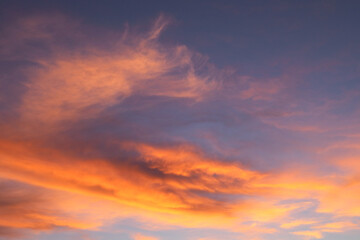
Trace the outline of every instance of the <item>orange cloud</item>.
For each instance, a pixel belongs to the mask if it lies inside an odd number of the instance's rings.
[[[342,232],[346,230],[359,228],[360,227],[356,224],[351,222],[333,222],[325,224],[312,227],[315,229],[319,229],[324,232]]]
[[[248,170],[239,165],[206,158],[191,148],[187,147],[171,149],[140,145],[134,147],[141,153],[149,171],[144,171],[135,164],[126,163],[118,165],[99,159],[77,159],[53,150],[46,150],[34,148],[24,143],[22,145],[3,142],[0,147],[1,158],[0,163],[0,177],[7,178],[39,186],[116,202],[122,205],[137,208],[156,213],[172,214],[175,218],[167,217],[167,222],[187,226],[205,225],[225,227],[235,226],[236,220],[268,222],[281,219],[293,210],[300,207],[296,204],[276,206],[276,202],[283,198],[283,194],[276,193],[282,188],[294,191],[289,179],[282,180],[289,183],[280,185],[269,178],[257,172]],[[262,199],[251,199],[240,201],[217,200],[205,195],[210,193],[247,195]],[[299,192],[303,191],[300,184],[297,188]],[[269,183],[264,183],[260,184],[263,180]],[[294,193],[294,197],[301,196]],[[158,215],[159,220],[164,218]],[[217,223],[221,219],[222,224]],[[307,183],[304,188],[308,187]]]
[[[178,150],[171,150],[140,146],[139,148],[154,151],[158,154],[165,153],[170,155],[152,155],[148,153],[144,155],[146,161],[150,161],[148,166],[149,170],[158,171],[162,174],[157,177],[142,171],[136,165],[127,163],[117,166],[104,160],[90,159],[84,161],[80,159],[75,159],[52,150],[30,149],[20,145],[8,143],[2,143],[0,147],[1,151],[1,167],[0,176],[37,185],[44,187],[92,195],[130,205],[158,211],[172,212],[193,211],[215,211],[222,209],[222,203],[213,199],[192,193],[188,189],[222,193],[229,192],[228,186],[232,182],[236,183],[243,179],[256,176],[256,173],[242,169],[238,166],[211,160],[207,161],[193,152],[182,149]],[[175,170],[174,160],[184,162],[183,166],[178,164]],[[218,172],[219,176],[214,177],[214,171]],[[242,192],[240,186],[237,191]],[[49,160],[48,156],[51,156],[51,163]],[[139,180],[142,184],[138,184]]]
[[[13,222],[7,221],[7,227],[31,228],[51,226],[67,226],[75,228],[96,228],[108,219],[134,215],[142,216],[146,219],[152,219],[161,223],[189,227],[208,227],[229,229],[236,231],[249,233],[254,227],[249,228],[241,225],[244,221],[258,221],[257,232],[273,233],[278,230],[262,227],[264,223],[288,221],[290,212],[307,206],[304,202],[289,204],[278,204],[281,200],[307,198],[311,197],[320,200],[321,206],[330,202],[322,197],[340,190],[330,181],[318,180],[310,174],[306,180],[292,173],[265,174],[248,169],[236,163],[224,162],[207,157],[196,148],[186,145],[179,147],[161,147],[135,143],[120,143],[119,147],[134,150],[142,156],[143,168],[135,162],[112,163],[105,159],[80,159],[55,149],[45,149],[26,142],[6,142],[2,141],[0,145],[0,177],[10,179],[45,188],[108,202],[104,203],[127,213],[121,214],[111,214],[110,210],[97,217],[95,212],[84,206],[82,211],[89,212],[87,220],[74,218],[70,220],[56,215],[42,215],[35,212],[27,215],[25,221],[15,217]],[[321,226],[314,221],[299,220],[278,226],[284,229],[292,228],[302,225],[317,226],[318,231],[298,231],[293,234],[312,236],[320,239],[319,231],[339,231],[346,228],[331,227],[331,223]],[[52,202],[51,205],[65,212],[74,209],[77,197],[71,197],[68,205]],[[207,194],[248,196],[243,200],[216,199]],[[354,211],[355,203],[348,209]],[[329,212],[335,213],[334,207]]]
[[[319,239],[323,238],[323,236],[321,232],[319,231],[299,231],[297,232],[293,232],[293,234],[303,236],[306,238],[304,239]]]
[[[317,221],[309,220],[296,220],[294,221],[281,224],[280,228],[285,228],[287,229],[296,227],[304,225],[312,225],[317,223]]]
[[[184,46],[176,46],[172,48],[164,48],[156,41],[159,34],[167,23],[166,19],[160,17],[156,22],[153,29],[146,35],[131,39],[131,44],[125,39],[119,39],[114,49],[104,51],[94,47],[88,46],[75,52],[66,50],[59,51],[49,59],[41,59],[37,61],[42,66],[28,71],[29,80],[26,84],[28,90],[23,97],[20,112],[24,121],[30,121],[45,124],[51,124],[83,118],[90,118],[99,113],[105,108],[119,103],[124,99],[132,95],[137,94],[148,96],[159,96],[179,98],[201,99],[204,94],[217,86],[211,79],[209,75],[200,75],[195,72],[193,53]],[[38,29],[42,23],[36,21],[28,27]]]
[[[140,234],[135,234],[133,237],[134,240],[158,240],[158,238],[147,236]]]
[[[1,214],[0,224],[1,228],[6,229],[10,232],[16,229],[49,230],[57,227],[83,229],[87,229],[94,228],[100,224],[76,217],[73,211],[69,216],[69,207],[65,211],[57,204],[60,199],[65,200],[69,195],[63,194],[57,196],[59,199],[54,199],[47,194],[55,195],[55,193],[50,190],[49,191],[25,184],[21,184],[0,178],[0,188],[1,192],[0,196],[1,202],[0,210]],[[4,234],[0,234],[1,237]]]
[[[130,216],[136,216],[163,224],[187,227],[211,227],[247,233],[255,232],[274,233],[279,231],[275,228],[268,228],[263,225],[269,223],[279,223],[279,228],[289,229],[304,225],[311,230],[295,231],[294,234],[321,239],[322,232],[336,232],[356,228],[356,224],[340,225],[335,222],[319,225],[317,221],[296,220],[291,222],[289,215],[295,210],[308,207],[306,202],[279,204],[279,202],[288,199],[314,198],[320,201],[319,211],[324,211],[323,207],[337,201],[339,197],[331,201],[324,196],[336,196],[341,189],[335,182],[328,180],[320,180],[308,173],[306,180],[295,172],[266,174],[251,170],[237,163],[225,162],[207,157],[199,150],[189,145],[178,147],[162,147],[136,143],[125,143],[118,146],[139,153],[142,159],[139,166],[136,162],[111,162],[105,159],[81,159],[55,149],[44,149],[35,143],[2,141],[0,145],[0,177],[38,186],[53,191],[61,191],[63,196],[70,196],[67,201],[50,201],[51,208],[66,214],[62,216],[54,213],[30,212],[25,217],[13,216],[0,223],[0,225],[15,228],[33,228],[46,229],[55,226],[63,226],[81,229],[96,229],[108,220]],[[337,206],[343,211],[352,211],[351,217],[357,214],[355,201],[344,207],[339,206],[347,198],[339,196],[343,199]],[[211,193],[218,196],[230,194],[235,197],[233,200],[212,198]],[[95,211],[91,202],[105,201],[102,208]],[[86,218],[78,218],[73,214],[77,211],[86,212]],[[242,224],[248,221],[256,222],[260,225],[250,227]],[[336,214],[338,209],[333,206],[326,211]],[[235,196],[247,196],[242,200],[238,200]],[[123,214],[111,213],[115,209]],[[76,200],[82,198],[86,200]]]

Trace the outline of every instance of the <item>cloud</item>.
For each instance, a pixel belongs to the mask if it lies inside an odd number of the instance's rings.
[[[281,224],[281,226],[280,227],[288,229],[291,228],[297,227],[303,225],[312,225],[317,223],[317,221],[309,220],[298,220],[294,221],[286,223]]]
[[[57,200],[47,195],[52,191],[49,191],[22,183],[11,181],[1,178],[0,183],[1,194],[0,195],[0,210],[2,217],[0,221],[0,237],[23,237],[23,235],[31,235],[31,232],[26,232],[25,229],[29,229],[37,231],[48,231],[57,228],[67,228],[86,229],[93,228],[94,224],[84,219],[80,219],[72,215],[65,214],[57,204]],[[60,196],[59,199],[61,199],[65,196]],[[69,213],[68,209],[65,213]]]
[[[332,223],[322,224],[324,225],[315,226],[314,229],[321,229],[321,231],[326,232],[342,232],[346,230],[344,229],[354,229],[359,228],[357,224],[350,222],[330,222]]]
[[[51,124],[83,118],[90,118],[100,114],[102,110],[119,103],[129,96],[139,94],[143,96],[160,96],[172,98],[187,98],[199,100],[208,92],[216,87],[209,74],[201,75],[196,72],[194,60],[194,54],[185,47],[181,45],[169,48],[162,47],[157,41],[157,37],[168,22],[161,16],[156,21],[149,35],[120,39],[109,49],[103,50],[95,46],[84,44],[85,46],[74,51],[67,49],[58,49],[46,59],[35,59],[39,67],[28,70],[28,79],[26,83],[27,91],[22,97],[22,103],[19,109],[24,121],[35,121],[44,124]],[[34,21],[26,20],[26,23],[31,22],[27,28],[35,28],[30,32],[37,36],[38,32],[42,27],[43,21]],[[51,32],[46,34],[46,39],[40,39],[51,46],[54,36]],[[77,38],[75,33],[74,41],[86,41],[81,36]],[[71,32],[75,32],[79,29],[70,29]],[[56,24],[54,31],[58,30]]]
[[[133,237],[134,240],[158,240],[158,238],[147,236],[145,236],[141,234],[135,234]]]
[[[235,164],[229,164],[203,158],[199,155],[185,148],[177,149],[159,149],[147,146],[140,146],[143,161],[139,162],[125,162],[116,164],[100,159],[89,159],[85,161],[67,156],[54,150],[37,150],[21,147],[16,144],[2,144],[1,162],[1,176],[10,179],[48,188],[93,196],[118,202],[130,206],[155,211],[168,213],[193,214],[197,213],[201,216],[213,212],[223,213],[227,205],[226,201],[218,200],[207,193],[213,193],[222,194],[244,194],[253,191],[246,186],[248,180],[258,177],[257,173],[244,169]],[[232,186],[238,182],[237,188]]]
[[[0,177],[5,180],[0,185],[1,216],[7,216],[0,221],[0,236],[16,236],[23,231],[51,231],[59,228],[97,230],[120,219],[135,218],[143,228],[152,224],[164,228],[212,228],[241,234],[254,239],[283,233],[321,239],[324,232],[344,231],[357,228],[358,224],[353,218],[360,216],[358,191],[359,186],[357,157],[347,159],[335,157],[328,162],[327,154],[335,150],[358,151],[356,140],[334,141],[308,138],[302,142],[298,134],[319,134],[318,138],[334,139],[327,136],[331,130],[307,119],[309,112],[298,107],[298,99],[292,98],[293,104],[287,105],[284,100],[289,101],[289,87],[283,79],[259,79],[233,74],[210,65],[206,57],[182,45],[165,45],[157,39],[169,23],[165,16],[157,17],[149,31],[142,33],[129,31],[112,33],[102,30],[100,35],[93,27],[61,15],[24,17],[3,28],[4,36],[1,40],[1,61],[10,62],[13,69],[7,69],[4,80],[7,93],[1,98],[0,111],[6,113],[0,123]],[[303,150],[302,154],[286,154],[286,147]],[[133,235],[135,240],[157,239],[140,234]],[[252,164],[259,158],[264,164]],[[310,212],[308,216],[303,217],[304,212]]]
[[[323,237],[322,233],[318,231],[301,231],[297,232],[293,232],[293,234],[303,236],[306,238],[304,239],[322,239]]]

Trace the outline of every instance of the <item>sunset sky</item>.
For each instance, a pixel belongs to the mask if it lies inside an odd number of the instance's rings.
[[[11,240],[356,240],[360,237],[360,2],[351,0],[248,0],[244,1],[196,0],[168,1],[108,0],[65,0],[35,1],[1,0],[0,5],[0,240]]]

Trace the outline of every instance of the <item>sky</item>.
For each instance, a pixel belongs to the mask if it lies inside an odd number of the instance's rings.
[[[93,0],[11,1],[1,0],[0,5],[0,240],[168,240],[355,240],[360,238],[360,59],[360,2],[348,0],[263,0],[219,1],[211,0],[185,1]]]

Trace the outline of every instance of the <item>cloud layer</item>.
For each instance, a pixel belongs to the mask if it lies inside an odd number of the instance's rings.
[[[127,28],[119,33],[97,29],[61,15],[14,18],[10,24],[2,27],[1,60],[5,65],[1,83],[0,112],[4,117],[0,121],[0,193],[1,206],[0,237],[19,237],[39,231],[52,231],[56,229],[99,230],[125,219],[136,219],[143,230],[192,228],[199,229],[215,229],[254,239],[275,239],[279,236],[322,239],[326,233],[342,232],[359,228],[360,209],[358,205],[360,185],[359,144],[360,133],[358,124],[351,120],[359,116],[359,111],[352,111],[345,117],[335,112],[356,100],[356,94],[340,99],[330,99],[326,96],[315,96],[311,104],[297,92],[304,82],[289,78],[287,73],[278,78],[264,79],[241,75],[236,70],[220,69],[208,62],[206,57],[182,45],[163,43],[158,38],[170,20],[163,16],[158,17],[145,33],[140,33]],[[134,239],[163,239],[142,233],[133,232],[128,235]]]

